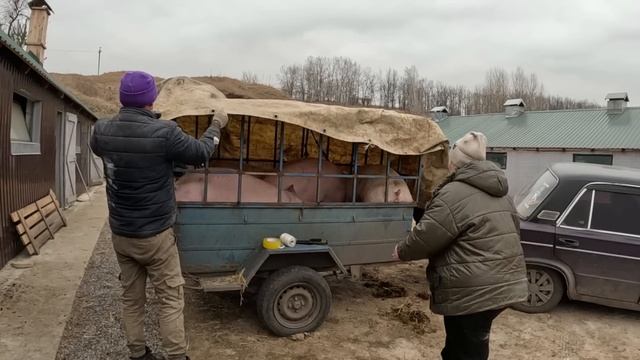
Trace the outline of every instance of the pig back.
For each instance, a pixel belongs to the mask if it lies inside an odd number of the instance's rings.
[[[239,174],[227,170],[212,169],[207,178],[208,187],[207,190],[207,202],[237,202],[238,186]],[[242,175],[242,185],[241,202],[268,203],[277,203],[277,188],[265,181],[250,175]],[[177,201],[202,201],[204,194],[204,174],[198,173],[192,173],[184,176],[176,182],[176,188],[175,192]],[[296,195],[288,191],[283,191],[281,198],[282,203],[296,203],[303,202]]]
[[[316,202],[317,179],[313,177],[282,176],[282,187],[283,191],[289,190],[300,198],[303,202]],[[346,194],[346,180],[342,178],[320,178],[319,193],[320,202],[344,202]],[[288,163],[284,165],[283,169],[285,173],[292,173],[313,174],[317,173],[318,159],[306,159]],[[322,171],[321,174],[342,174],[343,172],[339,167],[328,161],[323,161]],[[277,187],[277,178],[272,176],[264,180]]]

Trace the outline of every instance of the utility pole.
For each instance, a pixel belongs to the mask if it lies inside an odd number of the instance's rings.
[[[101,58],[102,48],[100,45],[98,52],[98,60],[97,75],[101,75],[100,74]]]

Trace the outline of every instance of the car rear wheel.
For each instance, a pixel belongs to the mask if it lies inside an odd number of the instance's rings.
[[[548,268],[536,266],[527,266],[527,270],[528,288],[529,292],[527,300],[522,303],[511,306],[517,310],[528,313],[542,313],[547,312],[556,307],[563,297],[565,291],[564,282],[562,276],[556,271]]]

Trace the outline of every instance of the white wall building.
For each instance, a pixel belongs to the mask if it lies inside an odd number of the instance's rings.
[[[488,137],[488,159],[498,163],[506,172],[509,180],[510,194],[514,196],[524,189],[552,164],[562,162],[585,162],[617,166],[640,168],[640,108],[627,107],[628,97],[626,93],[613,93],[606,96],[608,108],[547,111],[525,111],[525,103],[520,99],[512,99],[505,102],[505,113],[464,116],[446,116],[446,108],[441,107],[433,110],[435,118],[452,143],[469,131],[481,131]]]

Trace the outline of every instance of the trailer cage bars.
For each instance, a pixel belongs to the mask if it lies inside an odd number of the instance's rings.
[[[236,202],[215,202],[221,205],[236,205],[242,203],[242,175],[263,176],[277,176],[277,204],[282,205],[282,190],[283,177],[316,177],[316,203],[305,203],[299,204],[283,203],[292,206],[307,206],[311,204],[320,205],[320,204],[377,205],[407,206],[407,204],[415,204],[420,195],[420,185],[425,166],[423,156],[417,155],[397,155],[397,172],[400,173],[403,156],[419,156],[417,174],[410,176],[390,176],[392,157],[388,152],[381,150],[380,163],[385,165],[385,174],[377,175],[359,174],[358,149],[360,145],[365,145],[364,164],[368,165],[369,155],[369,145],[362,143],[352,143],[351,164],[335,164],[342,166],[350,166],[352,174],[322,174],[322,168],[324,160],[329,161],[329,153],[330,137],[320,133],[316,139],[316,132],[302,127],[301,152],[301,158],[306,158],[308,154],[308,142],[310,133],[318,149],[318,161],[315,173],[284,173],[285,124],[278,120],[274,120],[274,143],[273,160],[251,159],[250,155],[251,127],[251,117],[244,114],[241,118],[240,131],[240,145],[239,158],[222,158],[219,145],[212,157],[213,160],[230,161],[239,161],[239,172],[231,174],[216,174],[224,176],[237,175],[238,181]],[[338,203],[320,203],[320,183],[322,178],[341,178],[352,179],[350,201]],[[385,179],[384,203],[357,203],[357,185],[358,179]],[[401,203],[397,204],[388,202],[389,180],[415,180],[412,193],[415,200],[411,203]],[[244,171],[244,165],[252,162],[270,162],[277,167],[277,172],[259,171]],[[203,202],[206,203],[209,192],[208,183],[210,159],[204,166],[204,181]],[[197,135],[200,116],[195,117]],[[201,173],[196,169],[188,169],[186,173]],[[208,116],[209,124],[212,120],[212,116]],[[243,203],[248,204],[258,205],[261,203]]]

